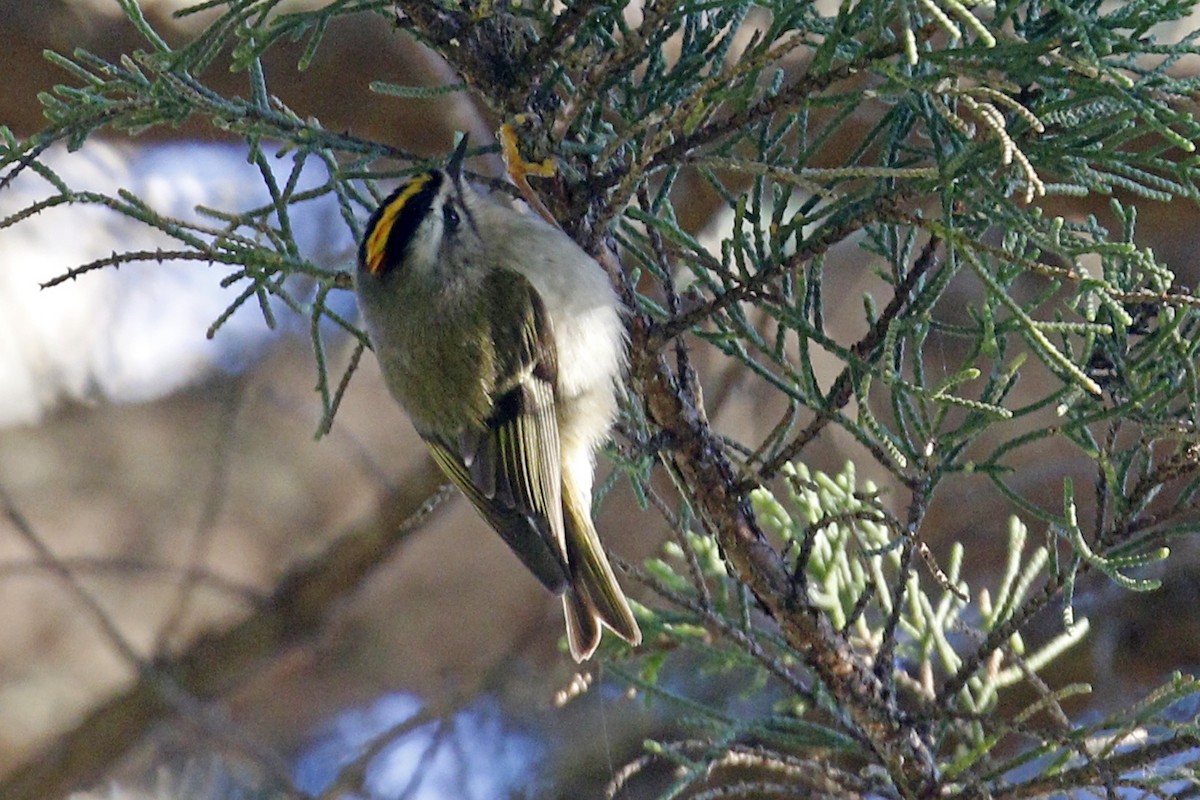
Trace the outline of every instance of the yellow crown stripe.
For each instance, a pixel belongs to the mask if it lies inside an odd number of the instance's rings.
[[[371,274],[377,274],[382,270],[387,241],[397,218],[407,203],[428,184],[432,176],[427,174],[412,178],[404,189],[391,200],[381,212],[377,222],[370,232],[367,240],[366,253],[366,267]]]

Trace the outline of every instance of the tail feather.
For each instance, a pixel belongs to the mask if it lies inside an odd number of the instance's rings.
[[[564,523],[570,588],[563,596],[572,654],[578,662],[590,657],[599,641],[601,623],[630,644],[636,646],[642,641],[641,632],[606,556],[585,504],[569,481],[565,481],[563,495]]]
[[[580,593],[569,589],[562,595],[568,642],[571,654],[577,663],[589,659],[598,646],[601,638],[601,631],[595,611]]]

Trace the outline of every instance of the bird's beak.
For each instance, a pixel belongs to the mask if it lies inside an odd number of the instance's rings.
[[[450,157],[445,169],[447,174],[457,183],[460,180],[462,167],[468,145],[469,135],[464,133],[456,148]]]

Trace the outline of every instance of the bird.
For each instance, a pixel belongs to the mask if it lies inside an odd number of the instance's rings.
[[[600,265],[559,228],[471,185],[461,174],[467,140],[463,137],[445,165],[411,176],[382,202],[368,220],[359,249],[354,284],[365,328],[390,393],[407,414],[437,464],[545,588],[562,596],[569,651],[578,663],[593,656],[605,627],[634,647],[641,643],[642,632],[609,562],[590,514],[596,450],[607,440],[616,416],[627,345],[622,304]]]

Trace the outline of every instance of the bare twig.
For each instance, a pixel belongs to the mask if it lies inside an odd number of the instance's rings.
[[[244,388],[240,381],[227,391],[217,425],[217,439],[215,443],[209,480],[202,500],[200,516],[192,533],[187,556],[183,562],[187,569],[176,588],[175,600],[159,628],[154,649],[155,655],[161,658],[166,655],[172,633],[184,619],[188,611],[201,567],[208,550],[214,526],[226,497],[230,446],[235,439],[237,413],[241,405]]]

